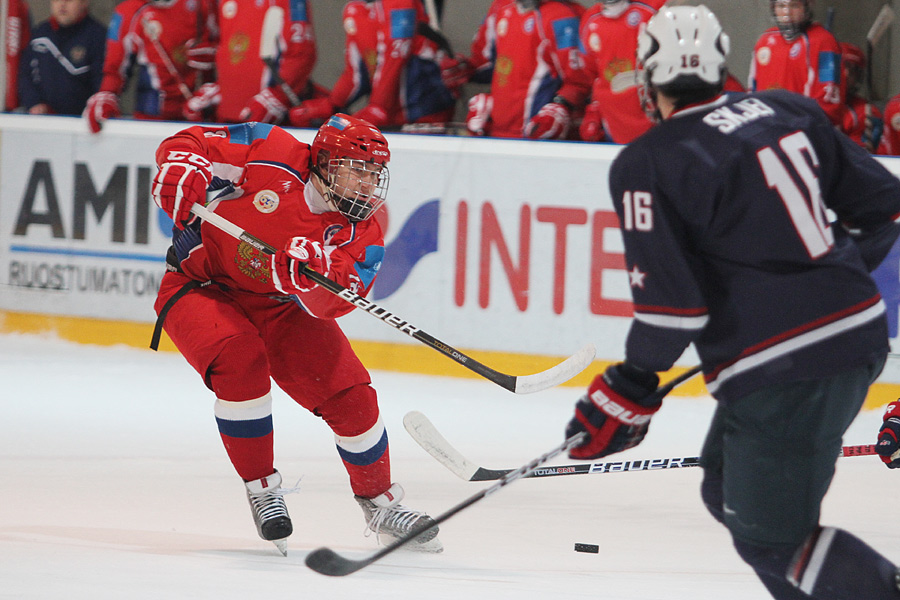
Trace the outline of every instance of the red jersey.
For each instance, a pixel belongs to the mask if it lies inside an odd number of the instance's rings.
[[[165,3],[140,0],[126,0],[116,7],[108,28],[103,80],[100,89],[120,96],[133,69],[137,69],[137,83],[134,114],[138,118],[181,120],[183,106],[194,90],[197,72],[187,65],[186,48],[199,43],[208,44],[215,35],[215,23],[211,0],[174,0]]]
[[[580,107],[589,92],[591,83],[579,45],[578,37],[579,25],[584,9],[578,4],[552,0],[540,4],[536,9],[522,11],[514,1],[501,6],[496,15],[494,50],[488,54],[494,55],[491,91],[493,106],[489,135],[497,137],[522,137],[524,127],[539,110],[558,95],[573,107]]]
[[[490,83],[495,57],[497,34],[497,21],[500,10],[507,5],[514,4],[515,0],[493,0],[487,14],[478,29],[471,44],[469,62],[474,69],[472,80],[481,83]]]
[[[277,23],[281,25],[266,33],[276,35],[275,45],[278,50],[276,58],[278,75],[301,100],[312,96],[310,77],[317,58],[316,42],[308,0],[262,0],[258,1],[220,0],[219,15],[220,42],[216,54],[216,72],[223,96],[217,110],[217,120],[225,122],[237,122],[242,109],[247,106],[249,100],[267,87],[286,105],[290,104],[287,96],[276,83],[276,79],[261,57],[261,49],[265,51],[268,44],[262,41],[264,23]]]
[[[584,50],[587,69],[593,81],[590,98],[598,104],[604,131],[608,139],[619,144],[626,144],[645,132],[653,125],[641,106],[636,71],[637,38],[640,27],[650,19],[657,11],[655,7],[645,2],[632,1],[610,8],[601,3],[589,8],[582,18],[580,28],[580,40]]]
[[[7,11],[6,52],[6,85],[5,110],[9,111],[18,107],[18,101],[17,86],[20,56],[24,48],[30,43],[30,15],[28,7],[23,0],[9,0]]]
[[[221,183],[222,193],[207,207],[280,250],[292,237],[303,236],[320,243],[330,258],[330,278],[364,297],[370,291],[383,256],[383,232],[375,218],[353,223],[339,212],[331,210],[309,182],[310,147],[277,126],[252,122],[224,127],[190,127],[163,141],[156,153],[156,164],[167,162],[170,151],[189,151],[207,158],[213,163],[213,174]],[[273,285],[269,256],[204,221],[200,227],[201,239],[196,239],[185,248],[185,240],[190,240],[191,228],[176,233],[174,245],[181,269],[190,278],[201,281],[213,280],[235,290],[268,296],[281,294]],[[291,297],[307,312],[317,318],[332,319],[350,312],[354,306],[317,285],[309,291]]]
[[[900,156],[900,93],[889,101],[885,107],[884,116],[884,131],[881,145],[879,149],[879,153],[889,155]]]
[[[420,23],[427,23],[428,19],[421,2],[417,0],[377,0],[370,2],[352,0],[345,5],[342,16],[345,35],[344,69],[329,95],[331,103],[340,109],[346,108],[361,97],[368,96],[368,105],[382,109],[386,115],[386,127],[421,121],[450,120],[455,104],[455,98],[442,82],[438,65],[445,52],[434,42],[420,33]]]
[[[755,47],[749,77],[749,87],[752,92],[772,89],[784,89],[795,92],[816,100],[834,124],[841,127],[845,110],[846,83],[842,74],[840,45],[833,35],[818,23],[812,23],[805,32],[788,43],[776,27],[772,27],[761,36]]]

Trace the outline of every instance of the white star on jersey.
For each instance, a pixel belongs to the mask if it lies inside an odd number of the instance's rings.
[[[640,271],[636,264],[628,273],[630,285],[632,287],[638,287],[642,289],[644,288],[644,280],[647,275],[646,273]]]

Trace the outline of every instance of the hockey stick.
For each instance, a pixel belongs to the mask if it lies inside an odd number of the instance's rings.
[[[873,64],[873,59],[874,49],[887,29],[894,20],[896,15],[889,5],[885,4],[877,16],[866,36],[867,71],[866,75],[870,101],[874,99]]]
[[[509,473],[512,469],[491,469],[477,465],[465,457],[442,436],[424,414],[414,411],[405,416],[403,422],[406,429],[417,443],[450,471],[462,479],[468,481],[490,481],[499,479]],[[527,478],[550,477],[557,476],[675,469],[700,466],[700,456],[661,458],[586,463],[541,467],[523,476]],[[844,457],[877,455],[874,445],[843,446],[840,456]],[[900,458],[899,450],[893,458]]]
[[[300,99],[279,73],[275,58],[277,53],[277,39],[284,27],[284,9],[278,6],[270,6],[265,13],[261,30],[260,47],[260,58],[270,71],[272,79],[286,95],[290,103],[295,107],[301,103]]]
[[[366,558],[360,559],[352,559],[344,557],[326,547],[316,549],[307,556],[305,561],[307,566],[318,573],[331,576],[344,576],[355,572],[377,561],[408,543],[420,535],[449,519],[456,514],[518,479],[525,477],[549,459],[580,443],[585,434],[581,432],[566,440],[558,446],[517,469],[508,471],[494,484],[480,491],[441,514],[433,518],[433,525],[416,527],[403,537]]]
[[[593,360],[595,352],[594,344],[588,344],[562,362],[542,372],[524,376],[514,376],[497,371],[483,364],[416,327],[401,317],[344,287],[314,270],[305,267],[302,274],[330,292],[367,313],[439,352],[490,381],[514,393],[522,394],[535,392],[550,388],[567,381],[585,369]],[[191,212],[221,230],[267,254],[275,254],[275,248],[243,230],[238,226],[199,204],[193,204]]]
[[[437,430],[424,414],[413,410],[405,416],[403,420],[404,425],[410,435],[422,448],[455,474],[461,478],[470,481],[480,481],[496,479],[503,476],[508,470],[501,471],[483,468],[470,461],[455,449]],[[701,366],[695,366],[668,382],[653,393],[653,398],[661,399],[679,385],[690,379],[701,371]],[[551,467],[540,470],[541,474],[533,473],[527,477],[548,476],[543,472],[550,470],[565,470],[570,467]],[[584,467],[589,465],[581,465],[579,471]],[[565,474],[561,471],[554,474]],[[578,474],[574,472],[569,474]]]

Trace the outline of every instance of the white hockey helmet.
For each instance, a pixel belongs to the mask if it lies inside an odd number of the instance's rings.
[[[664,7],[646,23],[639,34],[637,54],[639,68],[646,83],[664,92],[701,88],[722,87],[726,76],[726,59],[730,46],[730,41],[715,15],[704,5],[690,6]]]

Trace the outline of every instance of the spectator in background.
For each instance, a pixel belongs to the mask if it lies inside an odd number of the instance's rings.
[[[466,127],[475,134],[510,138],[567,139],[571,127],[573,112],[582,108],[590,90],[591,82],[578,41],[579,23],[585,9],[577,3],[557,0],[496,0],[490,8],[486,19],[473,44],[486,42],[478,57],[473,50],[473,63],[476,76],[491,71],[491,92],[477,94],[469,100]]]
[[[841,60],[847,91],[847,109],[844,114],[843,131],[858,144],[872,153],[878,153],[884,127],[884,123],[881,111],[859,93],[864,81],[866,65],[866,57],[862,50],[856,45],[844,42],[841,46],[842,53]]]
[[[216,37],[215,13],[212,8],[214,0],[125,0],[116,7],[107,32],[103,78],[99,91],[88,99],[84,115],[92,132],[99,133],[105,120],[122,115],[118,100],[132,76],[137,79],[134,117],[140,119],[165,120],[182,120],[185,104],[192,95],[198,79],[198,73],[212,68],[211,55],[212,44]]]
[[[770,0],[770,6],[776,25],[762,34],[755,47],[750,69],[749,86],[753,92],[771,89],[785,89],[815,99],[826,113],[833,124],[839,127],[843,126],[846,90],[840,66],[841,48],[835,37],[820,24],[812,20],[811,0]]]
[[[883,154],[892,155],[900,155],[900,94],[895,96],[886,104],[884,114],[884,123],[885,127],[879,152]]]
[[[29,9],[24,0],[9,0],[7,11],[6,50],[6,84],[4,110],[9,111],[16,109],[19,105],[17,88],[20,58],[24,47],[29,43],[31,25]]]
[[[585,141],[599,141],[606,140],[621,144],[626,144],[648,130],[653,124],[641,105],[638,82],[635,69],[638,31],[654,15],[665,0],[603,0],[587,10],[581,20],[580,29],[580,41],[585,54],[586,67],[593,82],[591,90],[591,102],[587,105],[580,129],[580,138]]]
[[[188,104],[185,116],[190,121],[211,120],[227,123],[254,121],[266,123],[283,123],[289,109],[304,100],[324,95],[327,91],[314,85],[310,78],[317,59],[317,50],[309,0],[264,0],[257,2],[226,0],[219,2],[218,21],[220,38],[215,60],[217,82],[203,85]]]
[[[353,115],[381,128],[395,128],[408,123],[444,123],[452,120],[457,96],[442,81],[440,63],[447,55],[446,42],[428,26],[428,18],[420,0],[352,0],[344,6],[342,17],[345,32],[344,69],[328,96],[307,101],[291,111],[290,123],[298,127],[307,127],[319,124],[335,112],[348,110],[358,100],[365,98],[366,104]]]
[[[89,14],[89,0],[50,0],[50,18],[38,25],[33,31],[30,43],[23,52],[18,83],[20,105],[32,114],[80,115],[85,108],[88,98],[99,90],[102,78],[105,47],[105,28]]]

